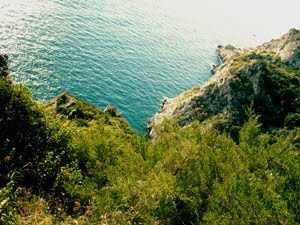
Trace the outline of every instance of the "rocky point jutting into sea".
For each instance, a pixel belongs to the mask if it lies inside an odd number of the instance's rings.
[[[231,45],[223,46],[218,46],[218,51],[221,61],[221,65],[214,65],[212,69],[213,76],[205,83],[185,92],[174,98],[168,98],[163,100],[161,110],[152,117],[148,122],[151,137],[156,137],[155,126],[161,125],[165,120],[178,121],[180,125],[185,125],[195,120],[203,121],[212,117],[221,118],[226,121],[233,121],[236,126],[243,120],[245,112],[250,105],[254,108],[255,112],[264,116],[261,120],[267,128],[282,126],[288,109],[293,108],[294,110],[299,109],[299,102],[288,103],[286,98],[289,94],[292,99],[296,93],[288,93],[288,91],[276,93],[280,89],[285,89],[284,85],[289,81],[299,92],[300,80],[299,74],[300,58],[300,31],[292,28],[289,32],[278,39],[270,41],[255,48],[245,49],[237,48]],[[298,76],[290,77],[292,71],[296,72]]]

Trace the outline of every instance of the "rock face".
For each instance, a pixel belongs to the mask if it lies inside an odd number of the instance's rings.
[[[287,62],[295,66],[296,66],[300,67],[300,31],[295,29],[291,29],[289,32],[282,37],[278,39],[272,40],[258,47],[258,49],[263,50],[267,50],[272,51],[279,55],[283,61]]]
[[[155,126],[161,125],[165,120],[178,121],[182,126],[194,120],[198,120],[202,121],[206,119],[214,116],[231,120],[238,120],[243,119],[243,114],[253,102],[259,113],[265,113],[266,117],[270,114],[270,119],[275,119],[285,111],[284,107],[290,107],[279,101],[284,101],[279,94],[270,89],[271,85],[279,85],[276,80],[282,76],[288,83],[299,87],[300,83],[299,70],[300,61],[299,57],[300,39],[300,34],[298,30],[293,29],[279,39],[270,41],[254,49],[248,49],[244,50],[236,48],[232,45],[222,46],[218,46],[218,52],[222,62],[217,66],[212,69],[213,76],[204,84],[187,91],[176,97],[164,100],[160,112],[155,114],[148,122],[148,127],[150,131],[150,137],[156,137]],[[263,108],[261,104],[266,104]],[[272,126],[275,124],[267,124]]]
[[[0,54],[0,77],[5,77],[9,76],[10,72],[8,66],[8,56],[4,54]]]

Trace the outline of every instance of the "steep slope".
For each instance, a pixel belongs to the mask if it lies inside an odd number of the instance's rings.
[[[291,113],[294,115],[299,112],[300,86],[299,54],[300,42],[300,34],[298,30],[293,29],[279,39],[273,40],[257,48],[242,50],[230,45],[224,46],[219,46],[218,50],[222,63],[212,69],[213,76],[204,84],[187,91],[177,97],[164,100],[162,107],[160,112],[155,114],[148,122],[151,137],[156,136],[154,127],[162,124],[166,120],[178,121],[182,126],[194,120],[204,120],[213,117],[221,118],[226,129],[231,129],[232,125],[237,126],[242,123],[245,117],[245,112],[249,106],[253,105],[255,112],[262,115],[261,120],[265,128],[279,127],[283,126],[287,116]]]
[[[4,54],[0,54],[0,77],[7,77],[10,73],[8,66],[8,56]]]

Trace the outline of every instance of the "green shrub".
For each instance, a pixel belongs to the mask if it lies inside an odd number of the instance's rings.
[[[231,113],[238,119],[230,118],[224,122],[217,118],[211,118],[202,123],[196,122],[184,127],[170,123],[157,128],[158,135],[155,140],[148,140],[137,135],[122,118],[114,117],[84,102],[63,94],[55,101],[46,106],[32,100],[29,90],[6,79],[0,79],[0,224],[14,224],[18,213],[20,218],[29,221],[45,221],[50,224],[253,224],[295,224],[300,222],[300,211],[299,207],[300,195],[300,163],[299,159],[300,137],[298,119],[298,110],[299,91],[295,83],[298,76],[292,68],[263,65],[265,60],[272,60],[272,56],[258,56],[252,53],[247,61],[256,60],[265,68],[262,85],[275,85],[276,89],[266,88],[265,96],[257,96],[252,99],[256,111],[263,113],[260,118],[237,110]],[[264,121],[264,127],[270,119],[277,118],[280,124],[284,121],[286,129],[274,130],[270,133],[264,133],[260,121]],[[269,114],[259,103],[273,102],[280,97],[283,110],[276,114]],[[39,213],[39,220],[34,220],[17,206],[23,202],[29,204],[28,213]],[[219,130],[232,130],[235,138],[230,137]],[[27,193],[20,197],[19,187]],[[201,121],[205,115],[201,111],[199,115]],[[13,182],[8,176],[14,172]],[[240,73],[241,79],[248,79]],[[245,102],[241,97],[237,102]],[[42,208],[34,210],[34,206]]]
[[[17,213],[17,208],[18,206],[17,201],[20,194],[20,188],[16,188],[15,186],[15,182],[13,180],[13,176],[12,174],[9,178],[10,180],[5,186],[0,189],[0,224],[13,225],[15,224]]]
[[[19,85],[11,84],[10,80],[0,79],[0,158],[1,162],[0,167],[0,187],[8,183],[7,176],[11,171],[15,171],[18,175],[15,180],[18,186],[32,188],[34,192],[40,192],[44,190],[50,190],[53,186],[56,176],[59,171],[61,166],[66,165],[75,160],[75,156],[70,147],[70,135],[67,129],[56,119],[47,114],[41,105],[32,100],[30,93],[27,89]]]

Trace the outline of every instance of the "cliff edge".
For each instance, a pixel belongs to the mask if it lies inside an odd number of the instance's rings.
[[[282,127],[286,121],[287,117],[290,113],[295,114],[299,113],[300,103],[300,71],[300,30],[292,29],[280,38],[266,43],[256,48],[246,49],[240,49],[230,45],[224,46],[218,46],[218,53],[221,59],[221,64],[212,68],[213,76],[204,84],[196,87],[183,93],[177,97],[164,100],[160,112],[156,113],[153,117],[149,119],[148,124],[150,137],[155,137],[156,134],[155,127],[163,124],[166,120],[177,121],[183,126],[195,120],[202,121],[212,117],[222,118],[224,127],[233,125],[237,126],[245,119],[245,112],[251,104],[254,108],[255,112],[261,115],[261,121],[266,128],[278,127]]]
[[[8,56],[5,54],[0,54],[0,77],[5,77],[9,76],[10,72],[9,68],[8,67]]]

